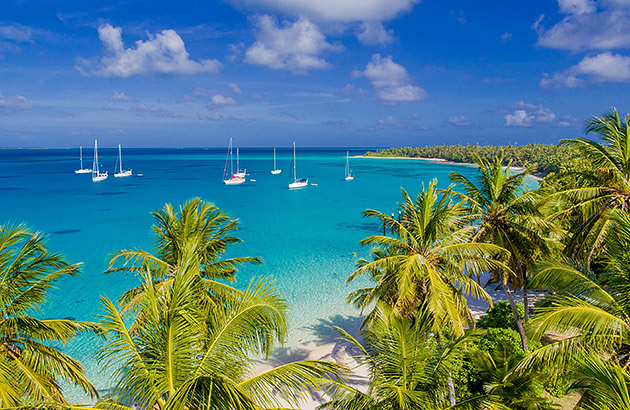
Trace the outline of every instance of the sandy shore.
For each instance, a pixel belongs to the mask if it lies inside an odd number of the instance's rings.
[[[352,156],[351,158],[381,159],[413,160],[419,160],[433,162],[437,162],[445,164],[453,165],[470,166],[477,166],[473,163],[461,162],[450,161],[443,158],[436,158],[414,157],[401,157],[379,156],[371,156],[361,155],[359,156]],[[533,174],[533,173],[529,175],[539,181],[543,179],[544,175],[540,173]],[[520,172],[525,170],[525,168],[521,167],[512,166],[511,169],[515,170]]]

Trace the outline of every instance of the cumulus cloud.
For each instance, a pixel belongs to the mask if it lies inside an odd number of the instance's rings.
[[[133,108],[136,112],[140,114],[145,113],[151,115],[155,117],[166,118],[181,118],[182,116],[180,113],[167,110],[158,106],[157,104],[148,105],[140,103]]]
[[[601,83],[606,82],[615,83],[630,82],[630,57],[609,52],[605,52],[591,57],[586,57],[576,65],[565,70],[560,71],[552,75],[545,74],[540,83],[540,87],[551,88],[576,88],[591,83]]]
[[[238,105],[238,103],[235,99],[231,97],[227,97],[221,94],[216,94],[212,96],[208,105],[215,106],[236,105]]]
[[[258,30],[256,36],[257,41],[248,48],[245,53],[245,61],[251,64],[263,66],[276,70],[285,69],[297,74],[303,74],[310,70],[317,69],[326,69],[330,67],[329,63],[319,55],[327,51],[339,51],[344,50],[342,46],[329,43],[316,25],[305,18],[300,18],[294,23],[284,22],[280,27],[274,18],[264,14],[258,18],[256,23]]]
[[[209,121],[217,121],[225,118],[223,115],[218,112],[214,111],[213,112],[207,113],[201,113],[197,114],[197,116],[200,120]]]
[[[546,29],[542,27],[541,21],[537,21],[533,28],[538,31],[538,45],[550,48],[576,51],[585,50],[624,48],[630,47],[630,26],[627,22],[630,18],[630,2],[626,0],[558,0],[560,11],[564,16],[561,21]]]
[[[160,34],[150,35],[148,40],[139,40],[135,42],[135,47],[125,48],[122,39],[122,29],[108,24],[99,27],[98,32],[104,47],[104,56],[91,59],[78,58],[77,70],[83,75],[89,76],[114,77],[128,78],[134,76],[165,74],[175,75],[180,74],[215,73],[219,71],[222,66],[220,62],[214,59],[192,60],[181,37],[173,30],[163,30]]]
[[[377,121],[379,128],[383,129],[394,130],[427,130],[428,128],[424,126],[420,126],[416,123],[419,121],[419,116],[415,114],[411,116],[396,117],[394,116],[388,116]]]
[[[299,16],[304,16],[314,21],[344,23],[370,21],[388,21],[411,9],[420,0],[320,0],[316,1],[310,0],[228,0],[233,6],[251,11],[268,10],[286,15]]]
[[[461,115],[462,116],[452,116],[448,117],[448,123],[456,127],[461,128],[469,127],[472,125],[471,123],[465,116]]]
[[[508,41],[512,38],[512,34],[508,32],[506,32],[500,36],[500,40],[503,42],[507,42]]]
[[[127,95],[123,92],[120,92],[116,90],[114,90],[109,98],[112,101],[130,101],[133,99]]]
[[[357,33],[357,37],[360,42],[366,45],[384,45],[391,44],[394,40],[393,31],[385,28],[381,22],[377,21],[373,21],[371,22],[364,22],[359,26],[359,30]]]
[[[237,84],[233,83],[229,83],[229,87],[231,88],[232,92],[234,92],[236,94],[242,94],[242,92],[240,88],[239,88]]]
[[[567,128],[579,125],[580,121],[580,120],[572,115],[568,114],[570,115],[565,115],[558,118],[557,126],[563,128]]]
[[[321,124],[324,125],[335,126],[344,128],[349,126],[352,125],[352,122],[346,118],[340,118],[338,119],[330,119],[322,121]]]
[[[536,124],[543,123],[543,124],[552,122],[556,119],[556,115],[549,109],[542,106],[542,104],[535,105],[526,103],[524,101],[520,101],[510,107],[511,112],[506,113],[504,116],[504,125],[507,127],[530,127]]]
[[[394,62],[391,56],[382,58],[380,54],[374,54],[371,60],[363,71],[355,71],[354,76],[367,78],[376,89],[379,100],[385,103],[409,102],[423,100],[427,98],[427,94],[425,90],[412,84],[410,77],[406,69],[401,65]]]
[[[21,95],[9,96],[5,96],[0,92],[0,112],[15,111],[21,111],[28,110],[32,108],[32,104],[25,97]]]

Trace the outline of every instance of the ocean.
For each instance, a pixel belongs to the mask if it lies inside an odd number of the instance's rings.
[[[176,208],[190,198],[199,197],[214,204],[239,220],[239,229],[236,233],[244,242],[231,246],[227,256],[261,256],[264,265],[244,267],[238,272],[236,286],[245,288],[252,278],[273,278],[290,303],[290,330],[286,344],[290,345],[317,337],[333,324],[341,325],[358,322],[359,311],[345,303],[346,295],[358,285],[346,286],[345,281],[353,271],[358,258],[368,256],[370,250],[359,246],[359,240],[380,232],[379,221],[363,218],[363,211],[370,208],[390,213],[396,211],[402,188],[414,194],[435,177],[442,188],[449,186],[449,173],[454,170],[470,177],[475,175],[475,167],[419,160],[351,158],[350,164],[355,176],[354,181],[345,181],[346,149],[297,149],[297,173],[299,178],[308,177],[311,185],[299,190],[288,190],[293,151],[289,148],[276,150],[281,175],[271,175],[273,149],[240,149],[240,165],[249,172],[248,183],[228,187],[221,181],[227,154],[224,149],[123,149],[123,165],[134,170],[130,178],[113,178],[117,148],[99,148],[100,162],[110,175],[106,181],[92,183],[90,174],[74,174],[79,167],[79,148],[59,150],[0,150],[0,223],[22,223],[48,235],[49,249],[64,255],[70,263],[83,262],[79,277],[65,277],[58,284],[39,317],[94,320],[99,312],[101,295],[115,299],[124,291],[138,284],[137,278],[120,274],[103,275],[112,255],[122,249],[152,250],[153,240],[150,234],[152,219],[150,213],[171,202]],[[84,335],[62,349],[83,363],[97,388],[105,392],[110,384],[93,357],[100,342]],[[84,167],[91,167],[93,150],[84,148]],[[350,149],[350,156],[364,154],[366,149]],[[538,183],[532,178],[528,182],[532,188]],[[69,397],[80,401],[80,395]]]

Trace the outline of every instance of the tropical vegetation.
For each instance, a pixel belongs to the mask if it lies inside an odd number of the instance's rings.
[[[381,222],[384,234],[369,236],[360,242],[371,254],[359,260],[346,282],[362,284],[346,298],[366,315],[359,336],[337,327],[340,342],[348,348],[354,368],[330,361],[302,360],[264,369],[259,366],[286,337],[288,303],[272,280],[261,278],[235,287],[241,265],[263,263],[259,257],[226,257],[230,245],[241,241],[235,236],[239,223],[220,209],[196,197],[176,208],[168,204],[153,214],[154,249],[124,249],[113,256],[107,274],[134,274],[141,282],[114,301],[103,297],[98,322],[37,318],[49,291],[61,277],[76,275],[80,267],[49,251],[42,235],[19,225],[0,225],[0,408],[86,408],[66,403],[64,386],[77,386],[97,401],[94,407],[111,410],[265,409],[296,408],[315,391],[326,400],[319,408],[335,410],[486,409],[544,410],[555,408],[629,410],[630,401],[630,115],[622,119],[615,110],[586,120],[585,137],[562,141],[560,145],[433,147],[380,151],[378,155],[438,157],[475,162],[477,171],[472,179],[453,171],[449,187],[440,188],[437,181],[420,185],[417,195],[403,190],[399,218],[368,208],[363,215]],[[99,396],[80,363],[63,353],[63,345],[82,332],[102,338],[98,356],[102,369],[111,375],[111,389]],[[526,179],[533,171],[550,172],[535,190],[527,189]],[[476,315],[468,304],[473,297],[490,305],[485,315]],[[506,301],[493,301],[484,286],[489,285],[504,290]],[[365,377],[360,384],[352,371],[361,369]],[[566,397],[570,393],[575,401],[569,406]]]

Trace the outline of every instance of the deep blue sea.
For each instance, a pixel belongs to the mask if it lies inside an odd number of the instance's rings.
[[[308,177],[312,185],[300,190],[288,190],[292,149],[278,149],[278,166],[283,173],[272,176],[272,149],[241,149],[240,154],[241,165],[255,181],[236,186],[226,186],[221,181],[226,158],[225,149],[123,149],[124,168],[132,168],[135,176],[120,179],[112,177],[118,149],[99,148],[101,163],[110,174],[107,180],[93,184],[90,174],[74,174],[79,165],[79,148],[70,150],[0,150],[0,223],[22,223],[47,234],[50,249],[63,254],[72,263],[83,262],[81,276],[64,278],[53,293],[41,316],[48,318],[71,318],[94,321],[99,311],[99,298],[104,295],[114,299],[126,290],[138,283],[136,278],[121,274],[103,275],[110,257],[118,250],[132,248],[152,249],[153,239],[150,235],[152,220],[150,213],[170,202],[176,207],[191,197],[200,197],[215,204],[239,220],[240,228],[236,235],[245,241],[230,248],[229,256],[261,256],[265,264],[243,268],[237,275],[237,286],[246,287],[252,277],[272,277],[290,302],[291,312],[288,345],[313,337],[313,329],[357,316],[358,312],[344,302],[350,288],[345,285],[346,278],[353,272],[357,258],[369,254],[357,241],[380,231],[378,221],[362,218],[362,212],[368,208],[394,213],[401,187],[414,194],[435,177],[440,187],[448,187],[450,171],[454,170],[468,176],[475,176],[475,167],[414,160],[351,158],[350,162],[356,178],[352,181],[344,181],[346,149],[297,149],[297,177]],[[100,372],[94,356],[98,343],[86,336],[73,342],[63,350],[83,362],[98,389],[107,389],[107,376]],[[84,167],[92,167],[92,149],[84,149]],[[350,149],[350,156],[363,154],[366,150]]]

